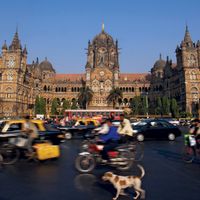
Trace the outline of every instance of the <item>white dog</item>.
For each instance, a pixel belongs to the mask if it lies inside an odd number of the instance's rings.
[[[141,199],[145,199],[145,189],[144,191],[141,187],[141,180],[142,178],[145,174],[144,168],[140,165],[138,165],[141,171],[141,176],[120,176],[116,175],[111,172],[106,172],[102,178],[105,181],[110,181],[116,189],[117,191],[117,192],[116,196],[112,199],[115,200],[120,196],[118,195],[124,195],[124,189],[129,187],[133,187],[136,193],[136,197],[133,198],[136,199],[137,199],[141,193]]]

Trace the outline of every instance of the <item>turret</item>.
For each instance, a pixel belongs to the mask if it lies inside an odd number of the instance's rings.
[[[12,51],[20,50],[20,52],[22,48],[21,45],[18,35],[18,31],[16,31],[12,42],[10,46],[9,45],[9,50]]]

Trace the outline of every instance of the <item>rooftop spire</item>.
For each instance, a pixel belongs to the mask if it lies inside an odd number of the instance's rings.
[[[102,32],[104,32],[105,26],[104,25],[104,21],[102,24]]]
[[[2,50],[7,50],[7,48],[6,39],[2,47]]]
[[[184,42],[188,43],[193,41],[192,40],[189,32],[189,30],[187,24],[186,26],[185,34],[184,38]]]
[[[16,31],[12,42],[9,48],[10,50],[14,50],[22,48],[21,47],[20,41],[18,35],[18,28],[16,28]]]
[[[162,54],[160,52],[159,59],[162,60]]]

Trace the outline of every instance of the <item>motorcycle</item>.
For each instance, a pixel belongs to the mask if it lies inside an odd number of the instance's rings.
[[[109,159],[108,162],[105,163],[103,159],[102,160],[101,151],[102,151],[104,146],[102,144],[98,144],[90,142],[92,143],[88,144],[88,149],[79,153],[79,154],[75,160],[75,166],[78,171],[82,173],[88,173],[94,170],[95,166],[100,164],[101,165],[108,165],[114,167],[115,167],[119,170],[123,171],[128,170],[130,169],[132,165],[134,160],[132,156],[132,154],[128,148],[124,148],[124,146],[121,146],[117,147],[113,150],[108,152]]]

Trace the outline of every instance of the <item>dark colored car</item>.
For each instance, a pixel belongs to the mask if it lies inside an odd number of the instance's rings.
[[[181,132],[178,127],[164,120],[150,120],[146,119],[148,120],[143,120],[135,126],[132,126],[133,129],[135,134],[138,141],[143,141],[146,139],[154,138],[155,139],[167,139],[171,141],[175,140],[176,137],[181,136]]]
[[[63,127],[61,126],[57,128],[64,134],[66,139],[71,139],[75,137],[79,137],[84,138],[89,137],[89,135],[91,135],[92,130],[96,128],[98,126],[92,125],[77,125],[79,126],[74,126],[70,127],[66,126]]]

